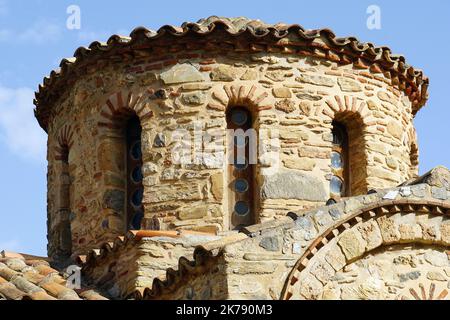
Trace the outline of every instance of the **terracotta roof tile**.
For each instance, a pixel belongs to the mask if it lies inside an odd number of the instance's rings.
[[[0,255],[0,299],[15,300],[109,300],[98,292],[89,288],[80,289],[78,293],[74,290],[66,286],[66,281],[61,272],[51,267],[47,260],[41,260],[35,257],[29,260],[24,257],[32,257],[26,255],[6,253],[2,252]]]
[[[429,81],[422,71],[407,65],[404,56],[392,54],[391,50],[384,46],[376,47],[371,43],[362,43],[354,37],[338,38],[330,29],[307,30],[297,24],[267,24],[259,20],[253,20],[245,18],[226,18],[213,16],[206,19],[202,19],[195,23],[185,23],[180,27],[166,25],[161,27],[157,32],[141,27],[134,29],[128,37],[113,35],[105,43],[97,41],[90,44],[88,48],[81,47],[76,50],[73,58],[63,59],[60,64],[60,69],[51,72],[49,77],[45,77],[37,92],[34,102],[36,106],[36,116],[41,126],[46,130],[49,116],[53,103],[80,74],[85,74],[86,66],[94,64],[98,61],[106,61],[117,55],[131,53],[135,50],[150,49],[156,44],[167,46],[171,44],[188,42],[187,50],[198,42],[197,47],[204,46],[205,39],[209,40],[216,38],[220,41],[230,43],[230,50],[235,50],[232,41],[244,40],[250,45],[245,47],[252,53],[251,44],[261,44],[262,48],[272,44],[276,46],[281,44],[284,37],[290,45],[298,47],[298,51],[313,55],[325,52],[331,53],[343,62],[361,64],[362,59],[378,69],[386,71],[394,78],[403,81],[401,86],[410,97],[413,102],[413,112],[416,113],[425,103],[428,96],[427,92]],[[296,40],[290,41],[288,36]]]

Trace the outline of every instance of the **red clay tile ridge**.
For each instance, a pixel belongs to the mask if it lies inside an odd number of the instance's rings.
[[[114,35],[109,38],[106,43],[97,41],[91,43],[88,48],[82,46],[76,50],[73,58],[62,59],[60,69],[52,71],[49,77],[44,78],[35,95],[34,103],[36,107],[35,114],[42,128],[47,130],[49,116],[56,100],[71,88],[76,79],[97,70],[99,64],[103,66],[116,60],[122,61],[127,57],[138,56],[145,50],[158,57],[153,48],[165,53],[164,46],[174,51],[176,46],[180,52],[204,50],[208,44],[208,51],[214,51],[219,55],[228,52],[243,52],[250,54],[261,52],[271,52],[283,54],[294,54],[312,56],[330,60],[339,64],[354,64],[356,68],[370,69],[371,72],[383,74],[396,86],[408,95],[413,104],[413,114],[417,113],[427,100],[429,80],[422,71],[407,64],[404,56],[392,54],[388,46],[376,47],[371,43],[360,42],[354,37],[337,38],[330,29],[307,30],[297,24],[267,24],[259,20],[254,20],[243,17],[231,18],[212,16],[196,23],[186,22],[180,27],[166,25],[155,31],[140,27],[133,30],[129,37]]]

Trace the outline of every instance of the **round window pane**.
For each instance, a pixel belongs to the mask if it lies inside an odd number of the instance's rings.
[[[239,159],[235,160],[234,166],[236,170],[241,171],[247,169],[248,165],[248,163],[246,159],[244,158],[243,160]],[[240,160],[242,161],[237,161]]]
[[[235,109],[234,111],[233,109],[231,116],[231,120],[235,125],[240,126],[244,125],[247,121],[248,119],[248,115],[247,111],[240,109]]]
[[[234,210],[237,215],[243,216],[248,214],[249,212],[249,207],[247,203],[247,202],[242,201],[238,201],[235,205],[235,206]]]
[[[248,182],[246,180],[242,179],[237,179],[234,184],[234,188],[236,192],[243,193],[247,191],[249,187]]]
[[[343,183],[341,179],[338,177],[334,176],[331,178],[330,185],[330,189],[331,193],[341,195],[343,190]]]
[[[141,143],[142,142],[138,141],[134,143],[131,148],[131,155],[135,160],[139,160],[142,156],[141,145]]]
[[[143,180],[143,176],[141,166],[139,166],[134,169],[133,170],[131,175],[132,179],[135,183],[138,183],[142,181]]]
[[[141,226],[142,220],[144,216],[142,212],[140,211],[139,211],[135,213],[130,224],[132,224],[131,225],[132,230],[140,230],[141,228]]]
[[[340,154],[336,152],[332,152],[331,157],[331,164],[333,168],[338,169],[342,168],[343,167],[343,163],[341,154]]]
[[[134,206],[137,207],[141,206],[143,198],[143,188],[136,190],[132,195],[131,201]]]

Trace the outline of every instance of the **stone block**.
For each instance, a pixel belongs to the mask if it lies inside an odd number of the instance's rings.
[[[339,238],[338,243],[342,250],[347,260],[352,260],[357,258],[361,256],[365,253],[366,246],[367,244],[360,233],[357,230],[351,229],[345,231]]]
[[[313,75],[303,74],[296,78],[296,81],[303,83],[306,83],[318,86],[333,87],[335,83],[331,78],[318,75]]]
[[[362,87],[361,86],[358,82],[348,78],[338,78],[338,83],[340,87],[343,92],[358,92],[362,91]]]
[[[326,201],[328,196],[323,183],[317,178],[315,176],[303,174],[293,170],[280,170],[279,172],[272,175],[265,176],[261,191],[261,199],[294,199],[314,201]]]
[[[172,84],[176,84],[190,82],[201,82],[205,80],[202,75],[196,68],[190,64],[183,64],[177,65],[173,67],[167,71],[162,73],[160,76],[161,80],[167,85]]]

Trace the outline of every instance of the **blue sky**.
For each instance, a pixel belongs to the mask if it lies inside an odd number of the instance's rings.
[[[339,36],[356,36],[362,41],[372,42],[377,45],[388,45],[395,53],[404,54],[411,65],[423,69],[431,81],[429,102],[417,116],[415,122],[419,138],[421,174],[438,165],[450,166],[450,136],[449,132],[450,109],[448,101],[450,86],[450,42],[447,35],[450,30],[450,0],[410,1],[403,0],[389,1],[380,0],[308,1],[297,0],[287,1],[246,1],[240,0],[210,1],[108,1],[104,0],[88,1],[0,0],[0,250],[4,249],[40,255],[46,255],[46,162],[45,157],[46,137],[33,118],[33,93],[44,76],[48,75],[51,69],[57,68],[62,58],[72,56],[76,48],[96,40],[106,40],[111,35],[116,33],[128,35],[134,28],[142,25],[155,30],[165,24],[179,25],[185,21],[194,21],[211,15],[228,16],[246,16],[272,23],[280,22],[301,24],[306,28],[330,28]],[[71,5],[78,5],[81,10],[81,30],[66,29],[67,8]],[[368,30],[366,22],[369,16],[366,12],[369,5],[377,5],[381,10],[381,30]]]

